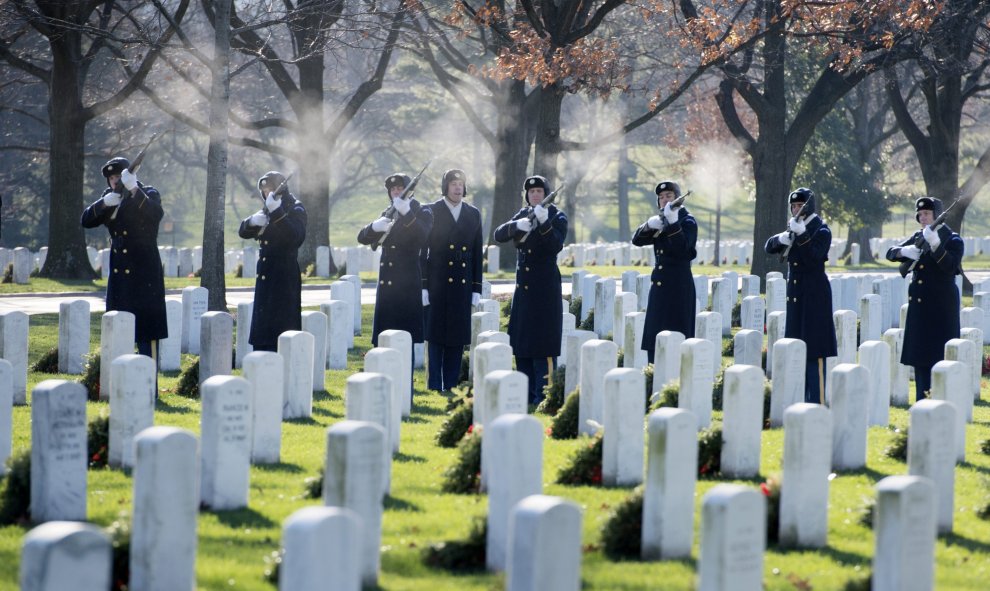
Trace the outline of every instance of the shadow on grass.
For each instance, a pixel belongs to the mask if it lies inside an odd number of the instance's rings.
[[[393,510],[415,512],[422,512],[422,509],[417,505],[405,500],[388,495],[384,498],[383,505],[384,509],[389,510]]]
[[[990,543],[980,540],[974,540],[953,532],[938,537],[948,546],[961,546],[974,552],[986,553],[990,553]]]
[[[320,423],[311,417],[297,417],[299,418],[283,419],[283,423],[288,423],[300,425],[320,425]]]
[[[264,472],[283,473],[290,473],[294,474],[303,473],[304,469],[300,466],[296,464],[279,462],[280,463],[264,464],[254,464],[252,467]]]
[[[160,412],[168,414],[187,414],[195,412],[192,408],[170,405],[163,397],[159,397],[156,403],[155,410],[156,412]]]
[[[436,416],[447,414],[442,409],[434,407],[414,403],[412,410],[415,415]],[[412,419],[416,417],[408,417]]]
[[[416,455],[411,455],[400,452],[392,457],[396,461],[406,463],[406,462],[413,463],[426,463],[427,461],[425,457]]]
[[[266,528],[273,527],[277,524],[262,514],[250,508],[243,509],[224,511],[218,511],[206,510],[203,512],[214,514],[220,523],[232,528],[241,528],[245,527],[256,528]]]
[[[852,470],[832,470],[839,476],[855,476],[859,475],[868,477],[873,483],[877,482],[890,475],[868,467]]]
[[[775,552],[782,554],[813,552],[817,554],[826,556],[839,564],[870,564],[871,556],[837,549],[831,546],[826,546],[822,548],[794,547],[782,547],[777,543],[768,545],[768,549],[772,549]]]

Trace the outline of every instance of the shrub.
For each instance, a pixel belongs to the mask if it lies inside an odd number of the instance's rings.
[[[718,374],[717,374],[713,383],[713,391],[712,406],[713,410],[723,410],[724,381],[725,373],[724,368],[719,370]]]
[[[884,455],[889,458],[903,462],[907,462],[908,438],[908,428],[894,428],[894,436],[890,443],[884,450]]]
[[[176,394],[186,397],[195,399],[200,397],[199,382],[199,360],[197,359],[193,364],[182,372],[180,378],[178,385],[176,389]]]
[[[2,283],[9,284],[13,283],[13,263],[9,263],[5,269],[2,280]]]
[[[553,418],[549,430],[549,434],[551,438],[559,440],[576,438],[578,434],[579,408],[580,387],[577,387],[565,400],[563,405]]]
[[[243,270],[243,263],[238,263],[237,267],[235,269],[234,276],[237,278],[242,278],[244,277]]]
[[[323,482],[325,473],[322,465],[318,471],[317,476],[307,477],[304,481],[304,487],[303,498],[312,499],[321,499],[322,497]]]
[[[594,309],[592,308],[589,312],[588,316],[579,323],[581,324],[577,327],[581,330],[594,330]]]
[[[734,357],[734,338],[730,337],[724,337],[722,340],[722,357]]]
[[[645,379],[645,407],[648,414],[649,411],[653,392],[654,370],[654,364],[648,364],[643,368],[643,372]]]
[[[22,448],[12,454],[7,461],[7,473],[3,478],[2,490],[0,490],[0,525],[11,525],[16,524],[25,525],[30,522],[30,506],[31,456],[30,449]]]
[[[741,326],[741,301],[737,300],[734,304],[731,311],[731,317],[730,326]]]
[[[722,447],[722,432],[721,427],[716,424],[698,433],[698,474],[699,478],[714,478],[718,476],[720,472],[720,459]]]
[[[115,521],[104,530],[110,539],[112,548],[112,568],[111,591],[127,591],[130,573],[129,558],[131,533],[129,515],[125,512],[121,512]]]
[[[106,468],[108,461],[109,423],[109,417],[105,414],[101,414],[89,421],[87,429],[87,439],[88,455],[89,459],[88,466],[93,469]]]
[[[46,352],[31,366],[31,370],[36,372],[52,374],[58,373],[58,351],[57,347],[53,347]]]
[[[458,456],[454,464],[444,472],[441,487],[442,492],[458,494],[474,494],[480,491],[481,447],[482,434],[480,429],[469,428],[467,433],[457,445]]]
[[[679,403],[679,381],[675,381],[665,384],[661,390],[657,399],[653,401],[649,409],[651,412],[660,408],[677,408]]]
[[[466,350],[462,356],[460,370],[458,378],[458,385],[466,382],[470,382],[470,353]]]
[[[87,396],[90,401],[100,401],[100,368],[101,362],[99,353],[93,353],[88,355],[81,382],[87,391]]]
[[[483,517],[477,517],[473,522],[467,538],[463,540],[453,540],[437,543],[430,546],[424,551],[424,563],[432,567],[457,572],[467,572],[483,570],[486,566],[487,519]]]
[[[558,474],[556,483],[568,485],[589,485],[600,486],[602,482],[602,468],[603,436],[599,433],[587,441],[586,445],[582,445]]]
[[[544,398],[534,412],[549,415],[553,415],[557,414],[564,403],[564,389],[566,374],[566,367],[562,365],[554,369],[552,375],[551,379],[544,387],[543,392]]]
[[[767,534],[767,544],[777,544],[779,537],[779,523],[781,482],[778,476],[770,476],[764,482],[760,484],[760,489],[762,493],[767,499],[767,510],[766,514],[767,518],[766,528]]]
[[[643,487],[637,487],[634,491],[614,508],[607,517],[601,529],[601,537],[602,549],[606,556],[614,560],[619,559],[639,559],[641,552],[642,518],[643,506]]]
[[[572,296],[569,302],[569,307],[568,311],[578,319],[581,317],[582,299],[580,296]]]
[[[343,277],[343,276],[348,274],[347,271],[347,266],[346,261],[344,264],[340,265],[337,269],[337,276],[338,278]]]
[[[473,386],[471,382],[467,382],[462,386],[458,386],[451,389],[451,394],[446,406],[446,412],[450,412],[466,404],[473,402]]]
[[[467,432],[470,427],[473,423],[473,400],[468,400],[467,402],[459,405],[453,410],[449,412],[448,417],[441,426],[435,438],[436,443],[441,447],[448,448],[454,448]]]
[[[770,429],[771,398],[772,390],[772,385],[771,381],[765,379],[764,384],[764,398],[763,411],[764,429]]]

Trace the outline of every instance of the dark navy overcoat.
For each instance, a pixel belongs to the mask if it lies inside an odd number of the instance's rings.
[[[533,228],[524,242],[519,242],[525,233],[518,230],[515,221],[528,216],[532,208],[523,208],[508,221],[495,230],[494,237],[497,242],[503,243],[513,241],[517,250],[516,282],[508,328],[513,354],[519,357],[534,358],[559,357],[562,327],[561,277],[556,261],[557,254],[562,250],[567,233],[568,223],[566,216],[552,204],[547,207],[548,211],[547,221],[537,225],[535,219]]]
[[[111,311],[126,311],[135,315],[135,341],[141,343],[168,337],[163,272],[157,241],[159,223],[164,214],[159,193],[154,187],[141,185],[143,192],[125,197],[118,206],[107,207],[101,198],[86,208],[80,222],[84,228],[94,228],[103,225],[107,227],[111,238],[109,262],[110,266],[106,296],[106,310]],[[110,193],[111,189],[107,188],[102,195]]]
[[[960,338],[960,297],[955,282],[955,275],[961,271],[961,262],[964,252],[964,244],[959,235],[943,224],[938,230],[940,245],[934,252],[925,247],[913,270],[911,281],[908,287],[908,306],[901,359],[901,364],[929,368],[944,358],[944,345],[949,339]],[[887,259],[895,261],[907,260],[900,256],[900,247],[893,247],[887,251]],[[922,237],[920,231],[899,246],[913,244]]]
[[[425,247],[427,238],[433,225],[432,211],[413,199],[410,203],[410,210],[406,215],[397,217],[390,231],[381,245],[382,250],[374,316],[372,342],[373,346],[378,346],[378,335],[384,330],[403,330],[409,332],[414,343],[421,343],[424,339],[424,311],[421,294],[423,279],[420,263],[420,251]],[[369,224],[359,231],[358,240],[362,244],[375,246],[384,234],[375,232]]]
[[[426,312],[425,338],[428,342],[446,346],[462,346],[470,344],[471,330],[470,322],[472,293],[482,293],[482,233],[481,216],[478,209],[463,201],[457,222],[442,198],[426,206],[433,214],[433,227],[422,255],[424,272],[423,288],[428,289],[430,302]]]
[[[787,257],[788,271],[786,297],[785,337],[804,340],[807,348],[807,360],[837,356],[837,345],[833,317],[831,288],[824,268],[831,242],[831,233],[827,224],[816,214],[806,219],[806,232],[795,237]],[[766,242],[765,251],[769,254],[782,253],[787,247],[774,235]]]
[[[685,207],[679,207],[677,221],[664,227],[659,234],[645,223],[634,231],[632,243],[638,246],[653,246],[656,264],[651,274],[651,284],[641,346],[644,351],[654,352],[656,335],[662,331],[676,331],[688,338],[693,338],[695,333],[696,293],[690,262],[696,257],[697,222]]]
[[[279,207],[269,214],[269,224],[263,227],[249,225],[249,217],[241,222],[239,236],[245,239],[256,239],[259,244],[259,250],[251,329],[248,342],[256,348],[276,351],[279,334],[289,330],[301,330],[301,275],[297,259],[299,249],[305,238],[307,215],[304,207],[292,194],[284,194]]]

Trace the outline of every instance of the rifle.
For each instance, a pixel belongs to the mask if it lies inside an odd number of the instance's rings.
[[[553,203],[557,196],[566,186],[566,180],[555,190],[545,197],[538,205],[543,206],[544,207]],[[535,219],[535,207],[533,207],[527,217],[531,224],[532,224]],[[518,242],[520,244],[526,241],[532,230],[532,226],[530,231],[526,232]]]
[[[164,132],[158,132],[154,134],[140,151],[130,165],[128,169],[132,174],[136,174],[137,170],[141,165],[146,155],[148,149]],[[111,219],[115,219],[120,208],[118,207],[111,213]],[[125,191],[121,190],[122,197],[130,196],[130,192],[128,190],[126,195],[123,194]],[[138,185],[137,190],[147,198],[142,189]]]
[[[686,197],[692,193],[692,190],[690,190],[685,193],[671,201],[670,204],[672,210],[678,208],[682,206],[684,202]],[[667,222],[665,217],[662,218],[662,225],[661,229],[656,230],[654,234],[654,239],[660,236],[662,232],[666,227],[668,222]]]
[[[432,161],[432,157],[405,188],[397,199],[403,199],[412,195],[420,179]],[[371,247],[373,251],[380,247],[391,231],[393,224],[389,225],[380,237]],[[393,221],[399,216],[394,206],[394,199],[383,215]]]
[[[288,181],[294,174],[294,172],[284,177],[283,181],[277,186],[275,190],[271,191],[271,193],[278,194],[286,185]],[[263,210],[266,215],[270,215],[272,213],[267,210],[267,205],[263,205]],[[264,204],[266,197],[262,194],[261,198]]]
[[[914,269],[920,259],[920,254],[919,259],[915,260],[908,259],[900,262],[899,267],[899,272],[903,278]],[[937,228],[943,223],[948,213],[959,201],[958,197],[954,202],[939,215],[930,225],[933,230],[937,232]],[[922,232],[914,242],[913,245],[921,250],[921,255],[930,250],[930,247]]]
[[[786,261],[788,255],[791,248],[796,237],[789,230],[789,234],[791,234],[791,245],[789,243],[781,255],[781,261]],[[792,219],[796,222],[802,216],[811,200],[810,198],[807,202],[806,200],[798,212]]]

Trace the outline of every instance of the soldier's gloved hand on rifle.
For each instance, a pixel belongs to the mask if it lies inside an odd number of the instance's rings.
[[[806,230],[806,224],[802,221],[791,218],[788,223],[788,229],[792,232],[797,236],[802,235]]]
[[[780,244],[787,246],[791,245],[793,240],[790,232],[786,231],[776,235],[776,237]]]
[[[522,218],[516,221],[516,227],[518,231],[525,232],[530,232],[532,229],[532,222],[527,218]]]
[[[268,216],[264,212],[260,211],[250,216],[249,220],[249,224],[253,226],[260,227],[265,227],[268,223]]]
[[[410,210],[411,206],[408,199],[394,199],[392,204],[395,209],[400,215],[405,216]]]
[[[105,206],[109,207],[113,207],[118,205],[121,203],[122,197],[119,193],[115,192],[110,192],[103,196],[102,200]]]
[[[655,215],[647,219],[646,225],[650,228],[656,230],[662,229],[663,224],[659,215]]]
[[[533,210],[535,217],[540,225],[547,221],[549,212],[546,208],[539,204],[537,204]]]
[[[270,214],[279,208],[281,204],[281,198],[277,198],[274,192],[270,192],[267,196],[265,200],[265,205]]]
[[[121,174],[120,178],[125,188],[129,191],[133,191],[138,185],[138,183],[136,175],[126,168]]]
[[[921,250],[915,245],[912,244],[901,247],[898,254],[902,257],[917,261],[919,259],[921,254]]]
[[[427,289],[423,289],[422,292],[422,304],[424,307],[430,305],[429,293]]]
[[[477,307],[480,302],[481,296],[480,294],[475,292],[476,293],[472,293],[472,297],[471,302],[472,307]]]
[[[380,233],[384,233],[392,222],[388,217],[382,216],[374,221],[371,225],[373,231]]]
[[[930,246],[932,251],[937,250],[941,242],[937,232],[929,226],[925,226],[922,232],[923,236]]]
[[[664,217],[668,224],[675,224],[678,220],[678,213],[677,209],[672,209],[669,202],[664,205],[663,212]]]

